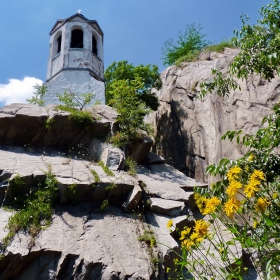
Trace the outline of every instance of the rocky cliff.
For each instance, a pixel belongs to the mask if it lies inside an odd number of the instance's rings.
[[[123,170],[123,161],[125,156],[121,150],[110,146],[105,141],[116,128],[115,121],[117,114],[108,106],[96,106],[92,112],[96,120],[92,123],[77,122],[70,117],[69,113],[57,110],[53,107],[38,107],[34,105],[14,104],[0,109],[0,237],[1,243],[0,280],[13,279],[21,280],[74,279],[110,280],[117,279],[165,279],[166,275],[163,264],[172,267],[171,248],[178,250],[178,238],[174,237],[165,226],[170,218],[174,218],[174,226],[181,229],[187,224],[192,223],[192,216],[196,209],[193,197],[193,187],[206,185],[188,177],[164,162],[163,158],[149,152],[152,142],[146,137],[132,149],[131,156],[140,163],[145,157],[145,165],[137,165],[137,175],[133,177]],[[58,199],[53,207],[52,224],[34,235],[21,229],[18,224],[13,224],[14,238],[4,247],[3,240],[8,233],[6,225],[15,212],[8,211],[6,207],[19,200],[23,201],[43,185],[49,169],[57,181]],[[104,163],[103,167],[96,163],[101,158]],[[155,245],[153,239],[159,242],[157,246],[150,246]],[[102,204],[106,201],[107,208]]]
[[[280,78],[275,78],[269,83],[258,76],[252,75],[246,80],[240,82],[241,90],[232,91],[228,97],[222,98],[215,93],[209,94],[202,100],[198,98],[200,88],[199,84],[206,81],[212,77],[211,69],[216,68],[225,73],[230,62],[237,53],[237,49],[225,49],[224,53],[202,53],[197,62],[185,62],[178,67],[174,66],[168,67],[162,74],[163,88],[157,93],[160,101],[160,108],[149,117],[154,126],[155,132],[155,140],[153,151],[164,157],[167,162],[187,175],[196,179],[206,181],[205,172],[206,166],[217,162],[224,157],[235,159],[245,152],[236,143],[227,141],[220,141],[223,134],[230,130],[237,130],[241,129],[246,133],[255,132],[260,126],[262,118],[270,112],[272,107],[278,100],[280,92]]]

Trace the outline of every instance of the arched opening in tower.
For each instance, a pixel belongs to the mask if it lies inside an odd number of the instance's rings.
[[[71,41],[70,48],[83,48],[83,31],[79,29],[74,29],[72,32],[71,37]]]
[[[97,42],[94,36],[92,36],[92,51],[96,56],[97,54]]]
[[[61,52],[61,42],[62,36],[60,35],[57,40],[57,54]]]

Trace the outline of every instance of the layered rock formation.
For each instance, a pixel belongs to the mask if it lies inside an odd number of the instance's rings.
[[[46,171],[50,170],[57,180],[59,197],[54,209],[51,225],[34,237],[23,231],[18,231],[7,248],[1,247],[0,279],[28,279],[32,280],[43,279],[92,279],[96,280],[125,279],[165,279],[166,275],[162,263],[171,266],[172,248],[178,250],[180,247],[165,225],[170,218],[174,218],[174,224],[182,225],[190,222],[186,215],[191,216],[196,207],[193,200],[193,186],[207,186],[188,177],[164,162],[163,158],[148,152],[147,143],[153,144],[145,138],[136,145],[137,152],[130,154],[140,161],[145,157],[145,165],[138,165],[136,178],[122,170],[123,152],[113,147],[103,141],[114,131],[116,112],[105,106],[99,106],[94,109],[96,119],[95,123],[80,124],[69,118],[69,113],[57,111],[52,107],[39,107],[32,105],[14,104],[0,109],[0,241],[9,233],[5,227],[13,213],[2,209],[16,199],[26,197],[42,184],[46,177]],[[111,168],[110,174],[92,158],[98,159],[98,157],[104,158],[104,163]],[[147,233],[161,243],[166,245],[151,246]],[[100,207],[105,200],[109,205],[103,213]],[[19,178],[21,182],[20,186],[14,183],[13,178]]]
[[[221,98],[216,93],[208,94],[202,101],[198,97],[200,88],[199,84],[206,81],[212,77],[211,71],[212,67],[226,73],[228,65],[239,50],[226,48],[223,54],[213,52],[201,54],[198,61],[182,63],[179,67],[173,66],[169,67],[162,73],[163,87],[158,93],[160,104],[159,109],[149,117],[154,126],[155,134],[154,152],[164,157],[167,162],[187,175],[196,179],[206,181],[205,172],[206,166],[217,162],[224,157],[235,159],[243,154],[244,150],[234,142],[221,141],[221,136],[230,130],[237,130],[242,129],[245,134],[254,132],[259,128],[263,117],[270,113],[272,107],[278,100],[280,92],[280,78],[275,78],[269,83],[258,76],[252,75],[246,80],[240,82],[242,89],[230,93],[229,97]]]

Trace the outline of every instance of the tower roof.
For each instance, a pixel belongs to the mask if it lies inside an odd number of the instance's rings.
[[[49,34],[51,35],[52,34],[60,27],[75,17],[77,17],[77,16],[81,18],[86,22],[90,24],[95,27],[96,27],[97,31],[103,36],[104,34],[96,20],[90,20],[86,18],[86,17],[79,13],[77,13],[65,19],[58,19],[51,30]]]

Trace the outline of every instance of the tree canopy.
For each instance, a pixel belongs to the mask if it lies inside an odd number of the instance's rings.
[[[201,25],[197,25],[194,23],[190,25],[187,25],[184,31],[185,32],[179,31],[178,36],[176,43],[174,43],[173,39],[169,39],[164,43],[163,52],[164,57],[163,58],[163,62],[165,66],[173,65],[179,59],[185,56],[190,55],[194,52],[199,51],[205,46],[211,44],[204,39],[205,35],[201,33],[202,28]]]
[[[110,93],[112,97],[109,104],[113,106],[117,110],[120,115],[118,116],[117,121],[119,125],[119,130],[116,135],[111,138],[112,142],[117,146],[123,147],[137,139],[140,130],[150,133],[150,125],[145,123],[144,120],[145,115],[151,111],[143,101],[139,99],[136,93],[139,89],[143,88],[144,85],[140,77],[136,77],[133,81],[132,79],[129,84],[124,80],[115,80],[112,84]]]
[[[114,62],[106,69],[105,74],[106,96],[106,102],[108,105],[113,97],[111,92],[114,87],[112,86],[114,82],[119,81],[126,81],[127,85],[130,85],[136,78],[140,78],[142,82],[142,87],[138,88],[136,94],[138,98],[146,104],[150,109],[155,110],[157,109],[159,105],[157,95],[151,91],[152,87],[158,90],[161,88],[162,84],[158,70],[158,66],[149,64],[147,65],[143,65],[135,66],[126,60],[118,62]]]

